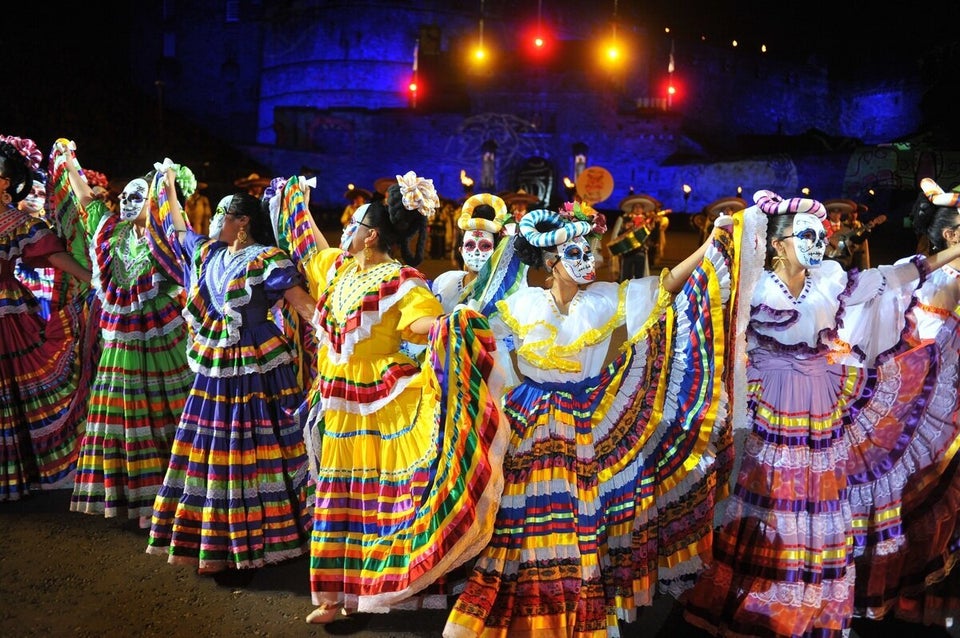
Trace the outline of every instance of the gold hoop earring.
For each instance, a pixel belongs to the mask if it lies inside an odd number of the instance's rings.
[[[781,267],[785,267],[787,263],[786,258],[779,254],[777,254],[771,259],[772,269],[775,270]]]
[[[246,228],[241,228],[237,234],[237,242],[243,244],[247,243],[248,238],[248,234],[245,229]]]
[[[3,192],[0,196],[0,202],[4,205],[10,205],[12,201],[12,196],[7,192]]]

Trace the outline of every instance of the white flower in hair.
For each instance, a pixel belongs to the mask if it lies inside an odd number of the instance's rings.
[[[409,210],[417,210],[426,217],[431,217],[440,204],[439,197],[431,179],[417,177],[414,171],[409,171],[404,176],[396,175],[404,206]]]

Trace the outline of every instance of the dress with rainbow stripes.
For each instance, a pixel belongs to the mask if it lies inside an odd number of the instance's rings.
[[[277,247],[254,244],[233,252],[227,245],[188,231],[181,245],[173,232],[168,238],[172,250],[158,251],[171,273],[182,259],[188,297],[184,314],[190,326],[189,365],[196,374],[174,440],[170,464],[154,506],[147,553],[168,555],[169,563],[194,565],[202,572],[255,568],[306,554],[310,523],[307,459],[300,422],[294,414],[305,398],[296,363],[297,351],[278,325],[271,310],[281,306],[284,293],[303,279],[287,255]]]
[[[636,620],[638,607],[651,604],[657,588],[680,591],[700,566],[700,555],[710,550],[714,505],[730,472],[731,451],[724,404],[724,343],[731,257],[729,235],[721,234],[679,293],[671,298],[655,276],[620,283],[595,282],[580,289],[561,314],[549,289],[526,287],[498,303],[501,317],[514,333],[522,382],[504,395],[503,406],[512,428],[504,468],[505,487],[491,542],[478,557],[470,579],[448,619],[444,637],[532,638],[546,636],[605,638],[619,635],[619,622]],[[616,334],[622,334],[626,343],[612,362],[608,352]]]
[[[193,375],[186,362],[187,327],[181,314],[183,295],[181,285],[159,270],[144,236],[137,234],[133,222],[123,221],[108,210],[103,202],[95,200],[86,207],[93,270],[92,285],[100,301],[99,326],[102,337],[99,358],[91,385],[87,427],[83,437],[70,510],[113,517],[125,514],[128,519],[144,519],[152,515],[153,503],[166,471],[173,437]]]
[[[419,271],[392,260],[360,271],[354,259],[337,248],[319,251],[307,266],[308,277],[318,299],[318,375],[308,395],[308,445],[315,455],[316,497],[310,559],[310,581],[314,604],[337,600],[350,610],[381,612],[423,600],[413,596],[476,555],[488,540],[501,489],[501,463],[507,428],[498,409],[500,381],[492,355],[495,341],[486,319],[468,308],[440,318],[432,329],[422,365],[400,351],[402,341],[425,342],[406,327],[421,317],[437,317],[443,312]]]
[[[27,494],[31,487],[50,488],[68,488],[72,485],[77,459],[79,438],[85,424],[88,380],[79,357],[80,309],[78,303],[68,302],[44,321],[33,296],[15,276],[14,265],[20,259],[29,266],[46,267],[48,254],[65,251],[64,246],[47,224],[11,206],[0,210],[0,501],[17,500]]]

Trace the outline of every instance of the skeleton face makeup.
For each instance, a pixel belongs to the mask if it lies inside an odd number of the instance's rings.
[[[370,204],[364,204],[357,209],[344,229],[341,237],[340,248],[345,251],[349,251],[352,245],[353,239],[362,223]]]
[[[136,219],[144,208],[149,188],[147,182],[142,178],[137,178],[128,183],[119,196],[119,210],[121,219],[125,221],[131,221]]]
[[[30,194],[20,203],[20,208],[31,215],[37,215],[42,214],[46,198],[45,184],[34,180]]]
[[[479,272],[492,255],[494,250],[494,236],[491,232],[480,230],[468,230],[465,233],[462,245],[460,251],[464,261],[465,267],[472,272]]]
[[[557,249],[561,264],[573,280],[579,284],[585,284],[594,281],[596,277],[594,256],[588,242],[582,237],[578,237],[559,245]]]
[[[218,240],[225,224],[226,212],[233,198],[232,194],[222,198],[216,207],[216,211],[211,220],[209,228],[209,237],[214,240]]]
[[[821,221],[814,214],[800,213],[794,217],[793,228],[793,234],[785,236],[781,239],[793,238],[795,252],[798,262],[805,268],[815,268],[821,265],[826,247],[826,232]]]

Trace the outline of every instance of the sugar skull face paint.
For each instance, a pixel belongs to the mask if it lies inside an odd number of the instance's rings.
[[[46,191],[45,186],[42,182],[34,181],[30,193],[21,203],[21,208],[26,212],[32,215],[36,216],[43,213],[44,206],[46,199]]]
[[[351,219],[347,224],[344,229],[341,237],[340,248],[345,251],[350,251],[353,239],[362,223],[370,204],[365,204],[356,209]]]
[[[560,263],[574,281],[579,284],[590,283],[596,279],[595,264],[594,256],[588,242],[582,237],[577,237],[556,247]]]
[[[149,188],[145,179],[137,178],[128,183],[119,196],[119,210],[121,219],[125,221],[131,221],[137,218],[144,208]]]
[[[465,233],[462,245],[460,251],[467,269],[474,272],[479,272],[483,266],[492,256],[494,249],[494,236],[491,232],[480,230],[468,230]]]
[[[826,250],[826,232],[822,223],[814,214],[800,213],[794,217],[793,234],[782,237],[781,239],[793,238],[796,257],[801,266],[805,268],[815,268],[821,265]]]

